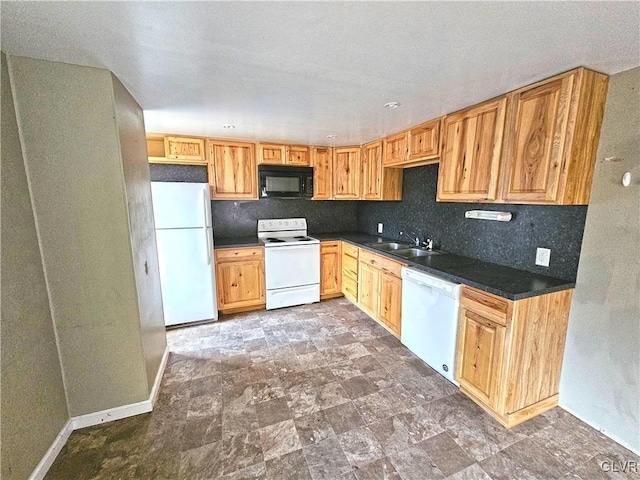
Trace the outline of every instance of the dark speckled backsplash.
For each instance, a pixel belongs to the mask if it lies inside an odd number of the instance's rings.
[[[384,224],[384,236],[400,239],[399,231],[414,231],[423,239],[428,236],[434,239],[437,247],[449,252],[511,267],[560,278],[575,282],[587,208],[583,206],[548,206],[454,203],[435,202],[438,164],[404,170],[403,202],[323,201],[266,199],[255,201],[212,201],[213,226],[217,238],[255,235],[258,218],[307,217],[309,231],[317,233],[360,230],[375,235],[378,221]],[[151,181],[172,181],[207,182],[206,167],[151,164]],[[465,219],[464,212],[473,209],[512,211],[514,218],[509,222],[501,222]],[[535,266],[536,247],[551,248],[551,260],[549,268]]]
[[[560,278],[575,282],[587,210],[587,206],[547,206],[496,204],[446,203],[435,202],[438,164],[404,170],[403,198],[402,202],[358,202],[358,230],[375,235],[378,221],[384,224],[384,236],[401,240],[400,231],[415,231],[422,240],[426,237],[433,238],[437,247],[449,252],[511,267]],[[468,219],[463,216],[466,210],[481,210],[512,211],[513,219],[509,222],[502,222]],[[536,247],[551,248],[550,268],[535,266]]]

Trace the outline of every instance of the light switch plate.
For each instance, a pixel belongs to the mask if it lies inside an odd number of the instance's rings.
[[[377,230],[378,233],[381,234],[383,233],[383,223],[378,223]]]
[[[540,248],[538,247],[536,251],[536,257],[535,264],[540,266],[549,267],[551,250],[547,248]]]

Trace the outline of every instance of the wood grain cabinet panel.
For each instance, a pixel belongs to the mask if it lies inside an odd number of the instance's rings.
[[[566,290],[515,301],[512,301],[463,285],[458,328],[455,378],[460,383],[461,391],[466,394],[504,425],[508,427],[516,425],[556,406],[558,402],[558,391],[572,290]]]
[[[286,148],[284,145],[268,144],[261,143],[257,145],[258,151],[258,164],[263,164],[284,165],[286,158]]]
[[[358,306],[372,317],[377,318],[378,314],[379,290],[380,272],[379,270],[363,262],[359,262],[358,279]]]
[[[501,201],[509,203],[551,204],[587,204],[589,197],[605,102],[608,76],[584,69],[578,69],[508,94],[508,108],[501,173]]]
[[[426,122],[410,129],[408,136],[408,162],[413,166],[423,165],[431,163],[436,163],[440,154],[440,130],[441,118]]]
[[[244,248],[215,250],[216,266],[216,279],[218,302],[218,308],[223,313],[229,313],[264,308],[265,302],[264,248],[260,247],[248,247]]]
[[[286,164],[293,166],[310,166],[310,161],[309,148],[305,146],[286,146]]]
[[[376,141],[363,146],[361,150],[361,193],[360,198],[364,200],[402,200],[402,192],[403,170],[394,168],[383,168],[383,141]]]
[[[342,287],[341,283],[342,273],[342,264],[341,260],[342,256],[341,247],[342,242],[338,241],[332,242],[321,242],[320,247],[320,294],[321,300],[342,295]]]
[[[385,151],[384,162],[384,166],[395,165],[404,162],[408,159],[408,130],[400,133],[388,136],[384,140]]]
[[[335,148],[333,171],[333,197],[336,199],[349,200],[357,200],[360,196],[360,147],[349,147],[347,148]]]
[[[151,163],[183,164],[190,165],[207,165],[207,161],[205,149],[205,138],[174,136],[161,134],[149,133],[146,137],[147,142],[148,160]]]
[[[346,298],[354,303],[358,303],[358,248],[345,242],[342,242],[341,247],[342,256],[341,260],[342,272],[341,284],[342,292]]]
[[[378,314],[379,318],[396,336],[400,336],[401,332],[401,316],[402,294],[402,279],[393,275],[383,272],[380,277],[379,308]]]
[[[327,200],[332,198],[333,194],[332,190],[333,156],[333,149],[322,147],[311,147],[311,162],[314,169],[314,191],[313,200]]]
[[[437,201],[479,201],[483,202],[496,200],[498,192],[498,177],[506,108],[506,98],[502,97],[445,117],[443,127],[440,165],[438,173]]]
[[[209,181],[211,188],[211,199],[258,199],[257,170],[254,147],[253,143],[231,142],[221,142],[209,140],[208,144],[209,156]]]

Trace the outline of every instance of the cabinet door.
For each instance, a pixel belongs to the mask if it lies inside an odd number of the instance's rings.
[[[382,183],[383,179],[382,162],[382,141],[378,141],[363,146],[361,154],[361,198],[367,200],[377,200],[382,199]]]
[[[385,138],[385,152],[384,165],[390,165],[400,163],[406,161],[408,152],[407,149],[408,132],[406,131]]]
[[[379,292],[380,274],[379,270],[363,262],[359,262],[358,283],[358,303],[361,309],[362,309],[373,318],[378,318]]]
[[[402,292],[402,279],[382,272],[380,280],[379,320],[392,330],[395,334],[399,336],[401,332],[401,314]]]
[[[499,164],[503,138],[506,98],[502,97],[448,116],[444,119],[440,162],[437,189],[437,201],[475,201],[479,202],[497,199]]]
[[[410,162],[425,159],[439,157],[439,147],[440,119],[436,119],[422,124],[410,129],[409,134],[409,151],[408,158]]]
[[[575,73],[533,88],[520,90],[509,95],[509,107],[505,137],[507,140],[503,156],[502,189],[503,200],[510,202],[554,203],[557,199],[559,186],[563,164],[571,99],[575,77]]]
[[[258,164],[269,164],[284,165],[286,156],[286,148],[284,145],[262,144],[258,144]]]
[[[497,405],[499,383],[501,379],[502,361],[506,327],[498,324],[465,308],[461,308],[460,312],[456,366],[456,378],[461,385],[489,407],[495,409]]]
[[[359,167],[360,163],[360,148],[353,148],[336,148],[335,153],[333,175],[334,199],[358,199],[360,192],[360,171]]]
[[[332,199],[332,176],[333,150],[329,148],[313,147],[311,153],[312,165],[314,169],[314,194],[313,199],[318,200]]]
[[[321,298],[325,298],[337,295],[341,293],[341,242],[322,242],[320,246],[320,292]]]
[[[205,147],[205,143],[204,139],[196,138],[179,137],[171,136],[167,136],[164,138],[165,150],[165,155],[167,159],[178,160],[173,163],[201,164],[206,164]]]
[[[265,302],[264,269],[264,262],[261,260],[252,260],[248,261],[230,262],[217,263],[216,271],[217,277],[216,279],[218,291],[218,304],[220,310],[264,304]]]
[[[210,141],[209,182],[211,186],[211,194],[213,199],[258,199],[257,175],[257,168],[254,153],[254,145],[247,143],[221,143]]]
[[[294,146],[287,146],[287,152],[286,164],[293,166],[310,166],[309,147]]]

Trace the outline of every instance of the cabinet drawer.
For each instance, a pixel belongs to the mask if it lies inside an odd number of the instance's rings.
[[[357,303],[358,299],[358,291],[357,280],[348,276],[343,276],[342,283],[342,292],[345,296],[347,298],[352,302]]]
[[[226,262],[230,262],[238,260],[257,259],[263,259],[264,250],[263,247],[244,247],[241,248],[216,249],[215,254],[216,262],[221,263]]]
[[[345,255],[348,255],[357,259],[359,255],[359,248],[351,244],[344,242],[343,241],[342,250]],[[357,271],[357,266],[355,270]]]
[[[401,269],[404,264],[395,261],[374,253],[370,252],[366,250],[361,250],[360,257],[360,261],[370,265],[385,272],[395,276],[400,277],[401,273]]]
[[[353,278],[357,278],[358,266],[358,261],[352,257],[343,254],[342,259],[342,268],[345,273],[352,276]]]
[[[492,320],[502,325],[506,325],[512,314],[513,304],[510,300],[487,293],[467,286],[463,286],[461,300],[461,306],[469,310]]]

